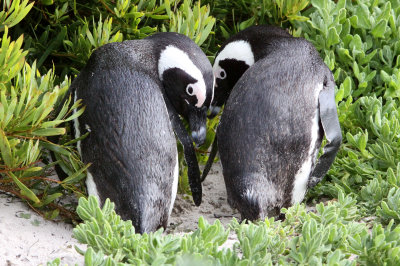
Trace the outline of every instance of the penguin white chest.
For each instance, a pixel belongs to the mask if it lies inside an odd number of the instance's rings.
[[[307,189],[307,185],[312,169],[312,167],[318,153],[318,149],[316,146],[318,138],[319,130],[319,112],[317,107],[312,120],[311,127],[311,140],[307,156],[305,160],[301,165],[295,176],[294,181],[292,193],[292,197],[291,202],[292,204],[299,203],[303,200]],[[323,83],[320,83],[315,90],[314,98],[315,102],[315,106],[319,107],[318,106],[318,98],[319,94],[323,87]]]

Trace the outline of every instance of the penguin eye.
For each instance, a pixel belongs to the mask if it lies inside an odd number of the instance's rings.
[[[221,69],[220,73],[219,74],[219,78],[221,79],[225,79],[226,77],[226,73],[224,69]]]
[[[194,90],[193,86],[190,84],[188,85],[187,85],[186,89],[186,93],[191,96],[193,96]]]

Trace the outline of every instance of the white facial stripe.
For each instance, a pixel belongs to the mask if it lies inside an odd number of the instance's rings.
[[[171,68],[178,68],[184,71],[198,81],[193,84],[193,95],[195,95],[197,99],[196,107],[200,107],[204,104],[206,97],[206,87],[205,83],[204,78],[201,72],[193,63],[187,54],[183,51],[169,44],[161,53],[158,65],[159,76],[162,81],[163,72]]]
[[[237,41],[234,41],[226,45],[223,50],[219,53],[215,60],[213,68],[213,70],[214,74],[217,78],[221,70],[221,67],[219,66],[219,62],[226,59],[234,59],[240,61],[244,61],[247,65],[252,66],[254,63],[254,55],[250,45],[247,41],[241,40]]]

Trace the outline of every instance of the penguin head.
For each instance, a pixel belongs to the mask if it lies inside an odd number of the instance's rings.
[[[224,105],[236,83],[247,69],[251,67],[257,60],[266,56],[272,48],[274,42],[279,42],[279,38],[287,38],[292,36],[287,31],[278,27],[269,25],[256,25],[248,28],[234,35],[225,42],[220,49],[215,58],[213,69],[214,75],[216,79],[214,98],[212,104],[210,117],[215,116],[219,111],[222,105]]]
[[[248,41],[239,39],[226,43],[218,53],[213,66],[213,73],[216,79],[215,86],[215,94],[211,109],[211,116],[215,116],[219,112],[220,108],[226,101],[233,87],[247,69],[254,64],[254,55],[250,44]]]
[[[211,103],[213,95],[213,75],[211,65],[205,55],[200,48],[194,52],[188,53],[174,45],[170,44],[161,51],[158,66],[159,77],[163,84],[167,96],[173,106],[179,114],[189,121],[193,141],[198,145],[204,143],[206,135],[206,121],[207,111]],[[194,42],[193,45],[197,46]]]

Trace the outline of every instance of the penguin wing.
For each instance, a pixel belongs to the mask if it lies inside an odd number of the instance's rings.
[[[200,176],[200,171],[192,140],[188,134],[178,114],[167,97],[164,95],[165,104],[166,104],[172,126],[173,129],[184,149],[185,160],[188,166],[188,174],[189,184],[191,189],[193,200],[196,206],[200,206],[202,199],[202,188]]]
[[[319,95],[319,111],[320,119],[325,136],[326,136],[327,142],[323,149],[323,153],[318,160],[317,164],[313,171],[308,183],[309,188],[313,187],[320,182],[329,169],[334,160],[340,146],[342,139],[341,129],[338,118],[334,92],[334,84],[333,77],[327,77],[328,81],[327,81]]]

